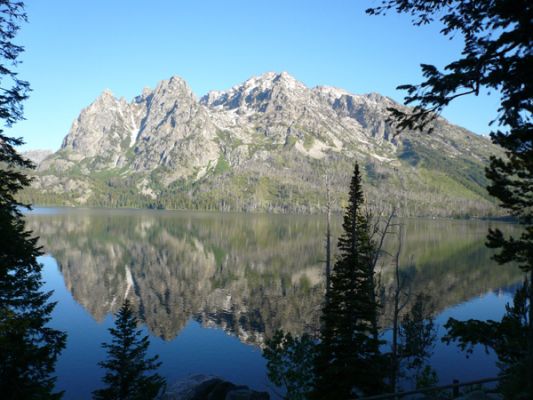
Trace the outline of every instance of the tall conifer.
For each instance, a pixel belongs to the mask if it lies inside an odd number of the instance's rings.
[[[500,94],[500,106],[493,122],[497,123],[498,129],[491,132],[491,141],[505,151],[506,157],[492,156],[485,175],[490,180],[487,190],[523,227],[519,236],[508,236],[498,229],[490,230],[487,243],[489,248],[500,249],[494,258],[501,264],[514,263],[529,275],[529,288],[533,285],[533,78],[531,71],[533,63],[532,45],[533,41],[533,2],[526,0],[460,0],[446,1],[424,0],[382,0],[378,6],[366,10],[371,15],[383,15],[390,11],[410,15],[414,25],[424,25],[437,21],[442,24],[441,34],[449,37],[462,36],[464,46],[460,55],[442,69],[430,64],[422,64],[421,69],[425,80],[418,85],[407,84],[398,87],[407,91],[405,105],[415,105],[411,111],[391,109],[393,120],[401,130],[407,129],[430,130],[432,122],[449,104],[459,97],[477,95],[486,90]],[[527,391],[527,398],[533,398],[533,380],[531,376],[533,369],[533,291],[529,290],[527,324],[523,326],[527,340],[527,351],[523,353],[524,359],[516,363],[525,367],[523,385]],[[488,333],[479,331],[477,338],[456,327],[453,331],[462,334],[459,340],[485,341]],[[464,328],[476,326],[464,321]],[[524,332],[517,331],[518,338]]]
[[[331,286],[326,294],[326,300],[323,307],[320,343],[315,367],[316,381],[312,397],[318,399],[347,399],[359,394],[377,393],[382,389],[383,381],[377,327],[378,305],[375,296],[374,263],[373,258],[377,247],[370,237],[370,224],[369,217],[364,211],[364,198],[361,186],[361,178],[358,164],[356,163],[350,187],[349,201],[344,218],[343,226],[344,232],[338,242],[339,254],[332,271]]]
[[[66,335],[48,326],[55,303],[48,302],[51,292],[45,293],[41,292],[41,265],[36,261],[41,252],[36,239],[26,230],[21,210],[25,205],[16,200],[17,193],[31,182],[23,170],[33,166],[31,162],[22,158],[14,148],[23,143],[22,139],[9,137],[0,129],[0,396],[4,399],[56,399],[61,397],[61,393],[54,393],[54,379],[52,375],[58,355],[65,345]],[[22,102],[28,97],[29,85],[26,81],[20,80],[14,69],[23,48],[13,43],[19,28],[19,24],[27,20],[22,1],[0,0],[0,119],[8,127],[23,118]]]
[[[165,380],[157,373],[147,375],[147,372],[157,370],[161,364],[158,360],[158,356],[147,358],[147,352],[149,345],[149,336],[142,336],[142,332],[137,327],[137,319],[134,315],[128,300],[126,300],[116,316],[115,327],[109,329],[112,336],[112,343],[103,343],[103,347],[107,350],[108,359],[98,364],[107,370],[103,380],[107,387],[94,391],[94,399],[101,400],[151,400],[157,398],[165,384]]]

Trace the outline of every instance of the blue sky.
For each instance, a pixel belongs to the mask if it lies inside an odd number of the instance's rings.
[[[11,134],[25,137],[27,143],[22,149],[48,148],[58,149],[72,122],[83,108],[92,102],[102,90],[109,88],[115,95],[129,100],[142,91],[143,87],[154,87],[158,81],[177,74],[185,79],[198,97],[213,89],[226,89],[250,77],[269,71],[286,71],[309,86],[328,85],[340,87],[354,93],[377,92],[401,101],[404,95],[395,89],[399,84],[420,82],[419,64],[424,62],[442,66],[454,59],[461,50],[461,39],[449,40],[439,34],[439,25],[413,27],[407,17],[392,14],[385,17],[368,17],[363,11],[377,2],[372,0],[270,1],[252,1],[94,0],[90,1],[56,0],[27,0],[26,5],[29,23],[24,25],[16,41],[26,48],[18,69],[20,77],[30,82],[33,92],[24,107],[26,120],[13,126]],[[499,97],[494,95],[459,100],[443,114],[450,121],[481,134],[489,133],[488,123],[495,117]]]

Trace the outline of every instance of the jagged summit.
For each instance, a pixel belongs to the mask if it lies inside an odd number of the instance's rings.
[[[463,208],[479,214],[490,208],[484,188],[484,164],[491,153],[500,151],[485,140],[439,118],[431,136],[404,131],[399,137],[387,122],[389,106],[400,106],[391,99],[376,93],[357,95],[342,89],[328,86],[308,87],[286,72],[267,72],[224,91],[212,91],[198,100],[185,80],[177,76],[159,82],[154,89],[146,88],[130,102],[115,98],[108,89],[78,115],[64,140],[61,149],[41,163],[35,186],[39,192],[60,194],[68,192],[72,203],[107,204],[102,198],[106,190],[122,192],[121,200],[132,198],[141,203],[163,201],[176,207],[199,206],[245,210],[313,210],[322,207],[322,171],[330,171],[332,190],[343,196],[354,160],[361,162],[369,184],[368,195],[391,207],[403,205],[412,214],[435,212],[439,215],[449,215]],[[437,206],[432,202],[435,198],[446,199]]]
[[[104,89],[99,97],[101,98],[112,97],[114,98],[114,95],[110,89],[106,88],[107,89]]]
[[[318,93],[336,98],[340,97],[344,95],[350,95],[352,94],[343,89],[331,86],[324,86],[320,85],[313,88],[314,91]]]
[[[262,89],[271,89],[276,86],[282,86],[293,89],[300,87],[304,87],[306,86],[287,72],[274,72],[270,71],[260,75],[252,77],[240,84],[233,86],[229,91],[237,91],[242,89],[248,92],[257,88]]]
[[[173,76],[168,79],[160,81],[153,92],[158,93],[163,93],[167,94],[169,93],[173,93],[177,95],[181,95],[184,94],[191,97],[195,97],[191,89],[186,81],[182,78],[178,76]]]
[[[236,109],[240,108],[245,111],[252,110],[265,112],[270,101],[283,94],[288,98],[300,95],[303,92],[308,91],[307,87],[286,72],[277,73],[275,72],[268,72],[261,75],[250,78],[241,84],[237,85],[226,91],[211,91],[200,100],[201,104],[216,109]]]
[[[287,72],[284,71],[279,73],[275,72],[267,72],[263,74],[249,79],[242,84],[245,88],[252,88],[256,87],[265,88],[272,88],[276,86],[281,86],[292,90],[297,89],[305,88],[305,85],[299,81]]]
[[[118,101],[118,100],[114,95],[110,89],[104,89],[87,108],[89,108],[92,106],[104,105],[109,105]]]

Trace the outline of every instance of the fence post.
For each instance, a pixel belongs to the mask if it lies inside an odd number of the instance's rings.
[[[459,380],[455,379],[454,378],[453,382],[452,397],[452,398],[456,399],[455,398],[459,397]]]

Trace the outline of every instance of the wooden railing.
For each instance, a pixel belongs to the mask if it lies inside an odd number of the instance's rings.
[[[358,400],[375,400],[396,399],[400,399],[406,396],[418,394],[423,394],[441,391],[449,390],[451,389],[452,398],[456,398],[460,396],[459,388],[467,386],[481,385],[487,383],[497,382],[503,378],[503,377],[487,378],[473,381],[465,382],[459,382],[458,380],[454,380],[452,384],[445,385],[441,386],[432,387],[409,391],[376,395],[361,398]]]

